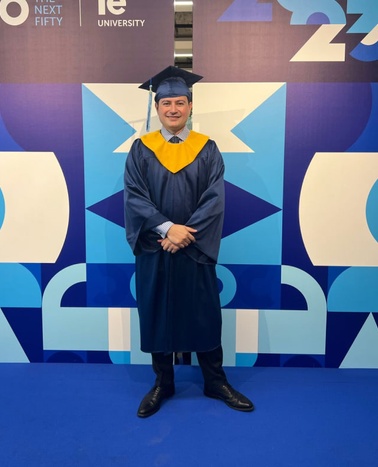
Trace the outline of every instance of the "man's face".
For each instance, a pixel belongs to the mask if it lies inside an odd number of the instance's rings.
[[[188,103],[188,98],[185,96],[178,96],[180,97],[164,98],[160,99],[158,103],[155,104],[158,116],[162,125],[172,134],[176,134],[182,130],[186,123],[189,117],[192,107],[192,102]]]

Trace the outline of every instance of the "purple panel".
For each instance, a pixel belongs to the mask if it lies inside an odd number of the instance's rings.
[[[45,265],[43,269],[46,283],[50,274],[54,275],[54,271],[59,270],[64,266],[85,261],[84,211],[83,172],[82,110],[81,85],[35,84],[24,85],[14,84],[0,86],[0,107],[4,122],[10,134],[20,147],[26,151],[50,151],[54,152],[62,168],[67,185],[70,198],[70,221],[65,245],[56,265]],[[46,277],[46,270],[52,271]]]
[[[291,264],[308,271],[314,271],[305,251],[302,241],[299,226],[298,211],[300,191],[304,177],[311,160],[316,152],[345,152],[359,138],[369,120],[372,105],[371,88],[369,84],[339,84],[310,83],[306,84],[287,84],[287,104],[285,158],[283,226],[283,264]]]
[[[174,13],[172,0],[119,0],[115,2],[104,0],[82,0],[53,3],[29,1],[29,13],[24,22],[18,25],[9,25],[4,19],[0,21],[2,35],[0,47],[0,82],[24,83],[29,82],[51,83],[94,82],[141,82],[173,62],[174,40]],[[9,6],[9,15],[20,17],[20,8],[13,1]]]
[[[358,45],[365,35],[348,32],[356,20],[356,15],[346,13],[346,2],[339,2],[345,13],[348,23],[336,37],[330,39],[331,43],[345,44],[345,61],[330,62],[326,60],[320,61],[292,62],[291,60],[314,35],[322,23],[329,23],[328,18],[320,13],[309,18],[309,25],[290,25],[292,12],[282,7],[278,1],[271,2],[267,0],[261,1],[256,6],[256,1],[202,0],[194,3],[193,14],[193,48],[194,64],[193,71],[204,76],[204,81],[213,82],[365,82],[377,81],[376,47],[364,48]],[[272,21],[266,21],[267,14],[260,16],[253,13],[272,7]],[[320,43],[318,47],[327,46]]]

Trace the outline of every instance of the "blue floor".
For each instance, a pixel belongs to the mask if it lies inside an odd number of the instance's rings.
[[[378,370],[358,370],[278,368],[228,368],[227,373],[232,384],[251,398],[257,407],[253,413],[242,413],[230,409],[220,401],[204,397],[202,393],[202,378],[198,367],[176,366],[176,395],[165,402],[158,413],[147,419],[139,419],[135,414],[140,401],[153,382],[151,367],[141,365],[131,366],[91,364],[0,364],[0,467],[118,466],[155,467],[161,466],[178,467],[226,466],[237,467],[277,467],[378,466]]]

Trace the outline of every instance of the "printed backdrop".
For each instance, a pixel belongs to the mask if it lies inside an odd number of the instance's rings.
[[[252,365],[354,367],[378,368],[378,24],[378,3],[374,1],[248,0],[197,1],[194,13],[194,71],[206,77],[195,87],[195,128],[211,135],[218,143],[226,162],[227,211],[220,261],[224,287],[221,293],[228,318],[235,328],[228,336],[238,365]]]
[[[378,368],[378,25],[378,4],[369,1],[227,0],[194,0],[194,71],[205,78],[194,87],[193,129],[204,132],[216,140],[226,162],[226,216],[217,271],[223,312],[223,337],[226,365],[361,367]],[[145,131],[147,93],[138,89],[138,84],[173,62],[174,38],[172,0],[80,0],[74,1],[0,0],[0,362],[66,362],[149,363],[150,357],[139,351],[139,330],[134,290],[134,259],[126,242],[123,225],[122,180],[125,158],[134,139]],[[156,116],[152,118],[152,129],[160,128]]]

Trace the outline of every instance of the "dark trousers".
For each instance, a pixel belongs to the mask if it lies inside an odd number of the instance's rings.
[[[222,346],[220,346],[212,351],[202,352],[197,352],[197,357],[204,379],[205,386],[210,387],[215,384],[222,384],[228,381],[227,380],[223,367],[223,351]],[[156,375],[156,379],[155,384],[159,386],[166,386],[174,384],[173,354],[156,353],[152,353],[152,362],[153,370]]]

